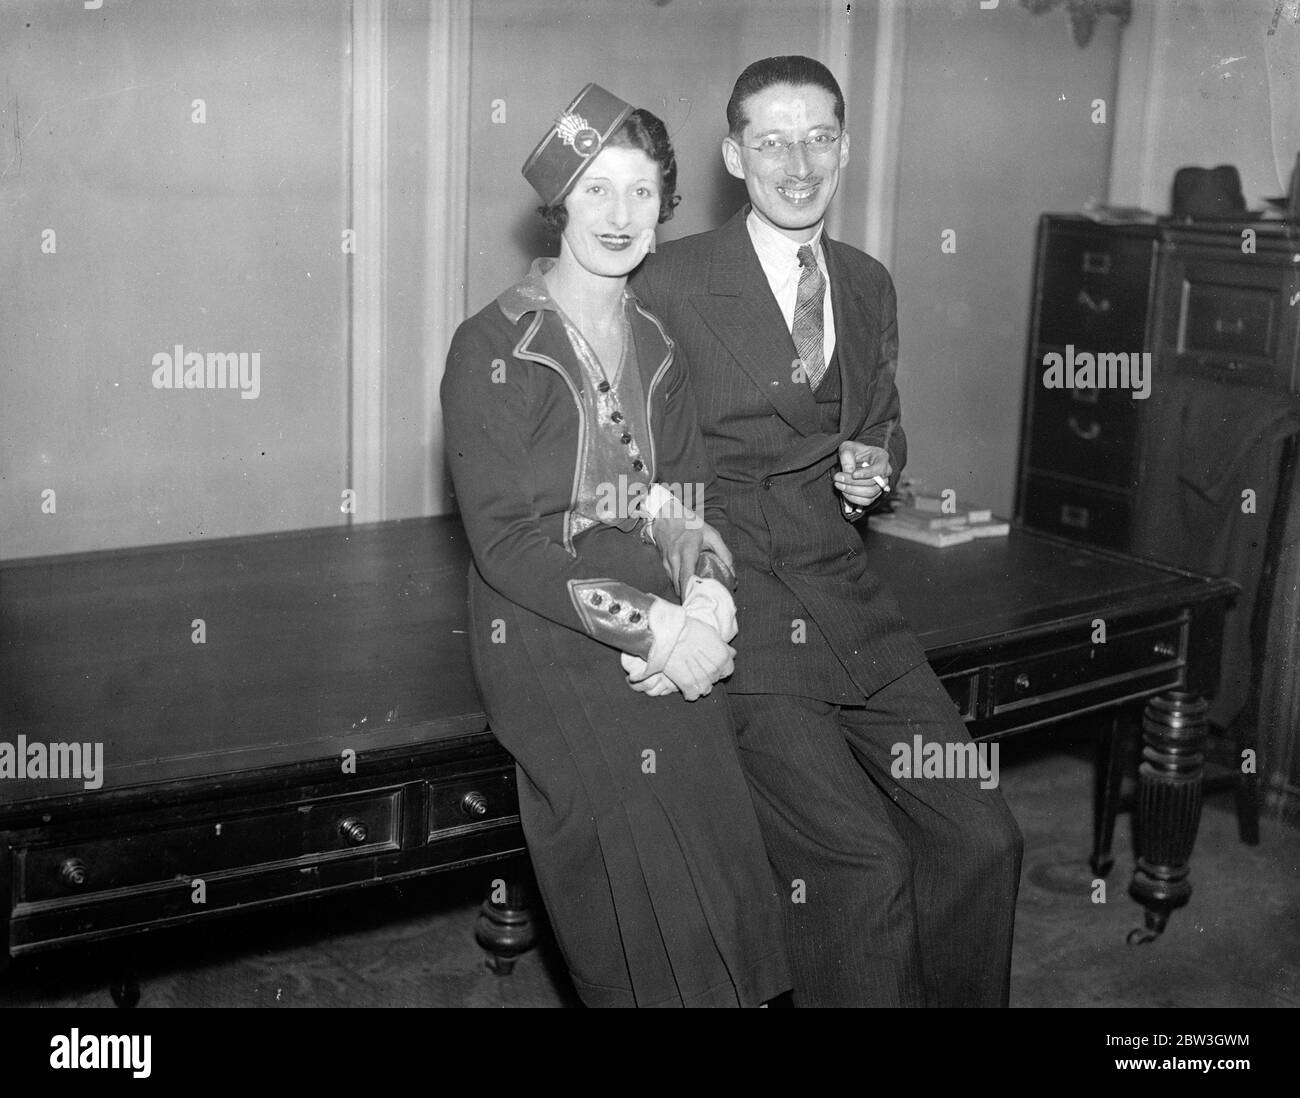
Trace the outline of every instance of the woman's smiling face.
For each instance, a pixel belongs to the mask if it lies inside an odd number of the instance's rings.
[[[626,276],[639,264],[649,249],[660,214],[660,169],[658,164],[638,147],[611,146],[602,150],[579,179],[565,201],[567,224],[562,236],[563,246],[582,267],[591,273],[608,277]]]

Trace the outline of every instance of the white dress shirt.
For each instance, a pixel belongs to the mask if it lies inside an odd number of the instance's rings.
[[[792,240],[764,221],[751,209],[746,220],[747,229],[769,284],[783,316],[787,330],[791,330],[797,301],[799,279],[803,270],[798,260],[798,250],[802,245]],[[835,332],[830,281],[821,240],[824,222],[808,243],[813,247],[815,259],[825,281],[825,288],[823,305],[824,363],[829,367],[835,347]]]

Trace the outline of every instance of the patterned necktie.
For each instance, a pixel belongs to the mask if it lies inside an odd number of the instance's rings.
[[[792,326],[792,337],[804,366],[810,388],[817,388],[826,372],[824,357],[824,314],[823,309],[825,280],[816,263],[812,247],[805,244],[798,249],[798,260],[803,269],[799,280]]]

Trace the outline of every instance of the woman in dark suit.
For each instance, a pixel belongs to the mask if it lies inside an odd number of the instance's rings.
[[[681,363],[657,318],[639,306],[625,284],[675,205],[676,162],[661,120],[589,84],[548,132],[523,169],[545,203],[541,214],[562,234],[559,259],[534,261],[529,275],[459,327],[449,354],[441,395],[452,477],[474,558],[469,575],[472,662],[493,732],[517,761],[521,817],[539,887],[577,991],[592,1006],[755,1006],[788,988],[777,895],[737,752],[726,700],[713,684],[730,673],[735,622],[728,554],[703,518],[712,502],[711,476]]]

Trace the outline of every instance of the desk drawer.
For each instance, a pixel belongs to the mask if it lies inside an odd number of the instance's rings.
[[[1174,368],[1198,376],[1288,391],[1296,385],[1297,330],[1300,326],[1300,311],[1291,302],[1300,289],[1300,274],[1293,267],[1263,260],[1253,264],[1225,259],[1213,251],[1172,251],[1162,280],[1159,355]]]
[[[1021,505],[1022,521],[1030,527],[1075,540],[1122,550],[1127,546],[1131,529],[1131,507],[1127,498],[1049,478],[1029,477],[1025,483],[1023,501]]]
[[[1082,229],[1054,232],[1047,243],[1043,263],[1038,342],[1073,346],[1091,351],[1130,352],[1143,350],[1154,245],[1151,238],[1129,237]]]
[[[24,903],[64,900],[82,895],[145,887],[282,863],[312,862],[399,847],[400,788],[309,800],[261,812],[213,819],[203,823],[43,847],[33,846],[16,850],[17,898]]]
[[[1122,634],[1109,636],[1104,644],[1080,644],[1044,655],[1020,659],[995,666],[993,678],[993,713],[996,714],[1069,694],[1091,689],[1106,681],[1138,676],[1154,668],[1177,665],[1185,660],[1182,622],[1173,621]]]
[[[1137,432],[1137,410],[1130,391],[1104,390],[1066,390],[1044,389],[1039,386],[1033,394],[1033,413],[1030,431],[1029,465],[1036,470],[1052,472],[1122,488],[1133,487],[1133,470]]]
[[[514,770],[509,769],[460,777],[453,780],[429,783],[428,840],[432,842],[465,829],[518,820],[518,804]]]

